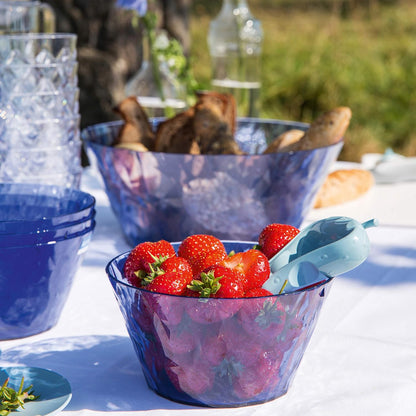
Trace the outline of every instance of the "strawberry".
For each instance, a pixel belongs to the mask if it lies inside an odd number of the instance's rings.
[[[267,258],[260,250],[254,249],[250,249],[244,252],[237,253],[225,259],[221,264],[229,268],[237,270],[244,275],[246,280],[245,287],[245,291],[249,291],[251,289],[261,287],[269,277],[270,273],[270,266]]]
[[[259,287],[255,288],[253,288],[245,292],[244,297],[256,297],[273,296],[273,293],[269,291],[266,289]]]
[[[154,319],[155,333],[162,346],[165,355],[169,358],[175,361],[179,358],[178,355],[187,354],[194,350],[198,338],[191,333],[184,330],[180,326],[167,326],[159,319],[156,316]]]
[[[195,298],[193,299],[188,299],[185,308],[186,312],[193,322],[210,326],[215,323],[223,321],[232,316],[238,311],[241,306],[241,302],[235,299],[231,301],[227,301],[227,299],[213,298]],[[244,299],[240,300],[244,302]]]
[[[144,242],[137,245],[129,254],[123,268],[125,278],[133,285],[137,287],[142,287],[142,277],[153,270],[151,265],[156,262],[176,255],[174,248],[170,243],[164,240],[161,240],[156,242]]]
[[[211,235],[199,234],[194,234],[196,235],[189,236],[183,240],[178,249],[178,256],[182,257],[188,260],[193,270],[194,276],[210,266],[218,263],[224,259],[227,255],[224,245],[219,239]]]
[[[200,354],[206,362],[213,366],[218,366],[223,361],[226,356],[226,346],[222,335],[214,334],[206,337],[201,345],[201,349]]]
[[[275,344],[277,338],[282,332],[285,326],[286,314],[283,304],[276,298],[253,298],[247,300],[243,307],[239,311],[238,315],[242,328],[249,334],[258,339],[261,339],[263,343],[268,343]]]
[[[236,376],[233,383],[234,393],[242,399],[252,399],[256,396],[259,396],[259,399],[265,399],[273,395],[272,391],[280,381],[279,373],[278,371],[282,361],[282,355],[278,356],[275,354],[266,351],[259,355],[255,364],[247,367]]]
[[[194,362],[182,363],[179,364],[172,361],[166,367],[166,372],[173,385],[175,386],[177,390],[182,391],[191,396],[199,396],[211,389],[214,383],[214,373],[211,366],[203,360],[199,360]]]
[[[178,257],[169,257],[161,263],[159,267],[154,268],[154,265],[150,265],[152,272],[147,275],[142,281],[143,284],[147,290],[154,292],[177,295],[183,294],[188,285],[191,281],[193,276],[191,267],[185,258]]]
[[[239,298],[244,296],[245,280],[244,275],[238,270],[219,265],[215,265],[208,268],[205,272],[201,272],[191,283],[188,287],[190,289],[200,293],[200,297],[231,298]]]
[[[259,247],[261,251],[265,254],[268,259],[270,259],[278,252],[288,243],[299,233],[299,229],[293,226],[284,224],[273,223],[265,227],[261,232],[259,236]]]

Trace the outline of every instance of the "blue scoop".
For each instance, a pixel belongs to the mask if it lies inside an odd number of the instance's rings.
[[[369,256],[370,244],[366,229],[378,225],[377,220],[372,219],[361,224],[352,218],[341,216],[327,218],[314,222],[301,231],[269,261],[271,273],[269,278],[262,287],[275,294],[286,293],[302,289],[353,269],[363,262]]]

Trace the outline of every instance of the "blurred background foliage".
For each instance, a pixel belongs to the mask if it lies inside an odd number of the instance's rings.
[[[338,106],[350,106],[353,114],[340,160],[360,161],[363,153],[382,152],[389,148],[406,155],[416,155],[416,1],[409,0],[247,0],[254,16],[262,21],[264,33],[262,65],[261,117],[310,122],[323,112]],[[210,20],[217,14],[221,6],[221,0],[194,0],[192,4],[191,31],[192,44],[190,57],[195,77],[203,88],[210,88],[210,62],[206,40]]]

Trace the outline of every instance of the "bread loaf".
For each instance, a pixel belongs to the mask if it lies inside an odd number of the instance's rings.
[[[147,150],[153,150],[154,146],[155,136],[148,118],[148,116],[135,97],[132,96],[125,99],[117,106],[113,110],[122,117],[125,123],[122,127],[113,145],[117,145],[129,143],[141,143]]]
[[[307,150],[328,146],[339,142],[343,137],[349,125],[352,113],[349,107],[338,107],[330,111],[324,113],[312,122],[303,136],[299,140],[292,144],[279,148],[279,152]]]
[[[363,195],[373,187],[374,183],[374,179],[372,173],[366,170],[360,169],[340,169],[329,174],[317,194],[315,201],[314,208],[321,208],[339,204],[355,199]]]

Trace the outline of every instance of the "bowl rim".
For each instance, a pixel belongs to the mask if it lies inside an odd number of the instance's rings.
[[[83,237],[90,233],[91,235],[94,230],[97,222],[93,219],[91,225],[87,228],[83,230],[70,235],[64,236],[57,238],[55,238],[48,242],[37,243],[31,244],[26,244],[10,246],[1,247],[0,250],[18,249],[27,248],[35,248],[47,246],[54,246],[59,243],[65,241],[69,241],[76,238]]]
[[[116,283],[131,289],[159,296],[164,296],[185,299],[193,299],[193,301],[200,299],[210,301],[207,299],[212,299],[212,302],[217,301],[229,301],[245,299],[255,299],[280,298],[286,296],[300,295],[300,294],[320,288],[332,282],[335,277],[327,276],[327,280],[315,285],[307,287],[304,289],[286,293],[264,296],[232,298],[206,298],[191,297],[180,295],[168,294],[150,291],[144,288],[138,288],[125,281],[120,280],[113,275],[110,270],[114,265],[116,261],[128,256],[131,250],[128,250],[113,257],[106,265],[105,270],[108,278]],[[224,243],[240,243],[257,244],[256,242],[235,240],[220,240]],[[178,242],[174,242],[170,244],[175,244]]]
[[[83,216],[78,219],[83,219],[90,215],[95,208],[96,202],[96,198],[91,194],[75,188],[66,188],[61,186],[42,184],[41,188],[50,190],[55,189],[64,193],[74,193],[79,197],[86,198],[86,203],[81,209],[73,210],[57,215],[40,218],[15,219],[5,220],[0,220],[0,224],[4,224],[17,225],[37,223],[42,224],[55,221],[66,220],[58,223],[61,224],[67,223],[66,217],[80,214]],[[17,186],[21,190],[26,191],[35,185],[28,183],[2,182],[4,183],[0,183],[0,191],[3,195],[3,189],[9,187],[16,187],[16,191],[8,193],[7,195],[15,195],[20,196],[26,195],[17,191]],[[63,196],[61,195],[46,195],[47,197],[60,198]],[[45,193],[35,193],[31,195],[38,196],[45,195]],[[0,207],[5,205],[0,203]],[[69,221],[71,224],[73,221]]]
[[[84,127],[81,131],[81,140],[88,146],[97,146],[98,148],[109,149],[116,149],[116,151],[123,151],[141,154],[151,153],[152,154],[160,154],[167,155],[164,157],[181,156],[191,156],[196,158],[201,157],[239,157],[243,158],[252,157],[274,157],[277,155],[291,155],[305,153],[311,153],[317,150],[330,148],[338,146],[345,142],[343,137],[338,142],[325,146],[318,147],[313,149],[291,151],[287,152],[282,152],[250,154],[243,154],[239,155],[229,154],[200,154],[180,153],[149,151],[140,151],[122,147],[116,147],[109,145],[101,144],[96,142],[89,137],[89,133],[95,129],[109,127],[109,128],[118,126],[121,128],[124,124],[124,120],[114,120],[107,122],[99,123]],[[288,120],[254,118],[244,117],[246,118],[237,118],[237,129],[238,127],[238,122],[260,122],[278,124],[307,129],[310,124],[302,122]],[[156,122],[165,120],[163,117],[149,118],[153,129]]]

